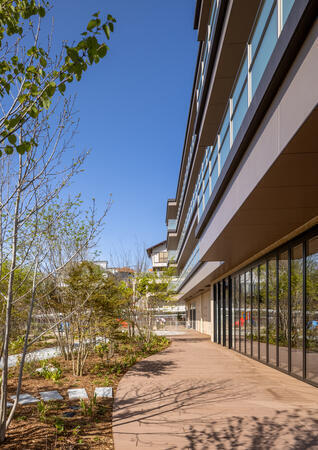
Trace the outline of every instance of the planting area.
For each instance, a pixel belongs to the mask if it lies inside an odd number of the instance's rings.
[[[110,358],[107,344],[97,344],[94,353],[90,354],[86,362],[84,375],[80,376],[74,375],[72,362],[60,357],[44,361],[32,361],[25,364],[22,391],[20,392],[30,394],[40,400],[40,392],[57,390],[64,400],[45,402],[41,400],[36,403],[28,405],[19,405],[2,448],[7,449],[89,449],[93,448],[106,449],[113,449],[112,427],[111,423],[113,398],[97,398],[94,394],[96,387],[112,387],[115,393],[119,381],[129,368],[138,361],[158,352],[166,348],[169,344],[169,340],[162,336],[152,336],[148,343],[139,337],[131,338],[124,332],[122,338],[117,344]],[[68,389],[80,389],[85,388],[88,395],[88,400],[69,400]],[[9,398],[14,395],[17,382],[17,368],[11,368],[9,382]]]

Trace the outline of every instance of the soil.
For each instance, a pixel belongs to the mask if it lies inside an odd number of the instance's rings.
[[[45,379],[34,373],[35,367],[27,366],[25,373],[21,392],[31,394],[40,399],[39,392],[43,391],[56,390],[63,396],[64,400],[41,403],[46,409],[45,414],[40,414],[40,404],[26,405],[18,405],[14,418],[7,433],[7,438],[0,448],[7,449],[23,450],[30,449],[106,449],[113,450],[112,423],[112,413],[113,399],[96,399],[94,405],[94,387],[112,386],[114,396],[119,382],[129,367],[128,366],[112,374],[110,369],[113,363],[121,362],[121,356],[117,354],[108,365],[97,356],[92,356],[87,362],[84,376],[74,376],[72,372],[72,364],[61,357],[49,361],[59,365],[62,370],[62,377],[56,382]],[[90,400],[85,402],[86,408],[77,401],[69,401],[67,391],[71,388],[85,388]],[[17,376],[16,369],[11,369],[9,384],[9,396],[15,394]],[[149,355],[145,353],[137,356],[137,361]],[[40,363],[36,363],[36,367],[40,367]],[[88,410],[92,405],[92,413]]]

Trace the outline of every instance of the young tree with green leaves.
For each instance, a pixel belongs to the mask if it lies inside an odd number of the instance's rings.
[[[1,180],[0,189],[0,247],[1,285],[6,287],[0,294],[4,317],[3,351],[0,408],[0,443],[5,440],[6,432],[16,408],[21,387],[24,361],[28,347],[33,311],[39,286],[47,279],[50,273],[45,273],[44,266],[50,248],[43,248],[42,240],[48,231],[44,228],[41,212],[51,204],[74,175],[81,170],[86,154],[79,155],[70,162],[65,162],[64,154],[68,148],[74,132],[73,100],[64,96],[67,86],[75,80],[80,81],[83,74],[89,67],[97,63],[106,55],[108,48],[104,40],[108,40],[113,29],[115,20],[110,14],[104,22],[98,13],[94,14],[78,42],[71,46],[63,43],[59,56],[52,55],[50,41],[41,32],[41,22],[50,7],[49,2],[30,0],[1,0],[0,5],[0,103],[1,110],[0,123]],[[24,344],[17,389],[17,399],[7,415],[8,357],[15,308],[28,298],[28,308]],[[32,286],[22,295],[16,287],[17,273],[23,267],[27,267],[27,280]],[[66,264],[65,260],[54,272],[61,271]],[[92,225],[91,230],[97,229]],[[49,41],[48,45],[42,44]]]

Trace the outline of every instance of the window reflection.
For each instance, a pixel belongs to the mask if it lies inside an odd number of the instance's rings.
[[[259,330],[259,315],[258,292],[258,267],[252,268],[252,337],[253,353],[253,357],[258,358],[258,352]]]
[[[306,378],[311,381],[318,383],[318,236],[316,236],[308,241],[307,240],[306,261]]]
[[[263,263],[260,267],[260,277],[259,281],[260,285],[260,358],[262,361],[266,361],[266,321],[267,323],[266,316],[266,265]]]
[[[268,340],[269,348],[268,346],[269,356],[269,362],[276,365],[276,302],[276,258],[271,258],[268,263]]]
[[[278,313],[279,321],[278,342],[279,344],[279,367],[285,370],[288,370],[288,325],[289,321],[288,316],[288,252],[286,251],[279,255],[279,309]]]
[[[292,373],[302,376],[302,362],[303,354],[302,350],[303,346],[303,257],[302,244],[300,244],[292,248],[291,255],[291,277],[290,281],[291,285],[291,369]]]
[[[252,342],[252,325],[251,304],[251,281],[250,272],[248,271],[245,275],[246,285],[245,283],[246,295],[246,312],[245,316],[246,330],[246,353],[251,356]]]

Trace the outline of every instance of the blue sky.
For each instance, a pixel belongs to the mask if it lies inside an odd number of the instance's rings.
[[[94,12],[110,13],[118,20],[109,44],[110,52],[102,62],[86,73],[80,84],[76,85],[77,97],[76,109],[80,118],[79,131],[73,143],[79,150],[92,149],[85,166],[85,171],[72,184],[73,193],[81,192],[85,202],[94,197],[101,212],[110,192],[113,199],[113,205],[106,219],[106,225],[99,244],[102,259],[108,259],[110,250],[114,254],[120,249],[133,250],[137,242],[150,246],[166,238],[165,217],[166,199],[175,195],[178,173],[185,133],[198,45],[193,27],[195,0],[139,0],[132,2],[128,0],[91,1],[81,0],[54,0],[53,14],[55,18],[54,37],[56,42],[66,39],[70,41],[76,40]]]

